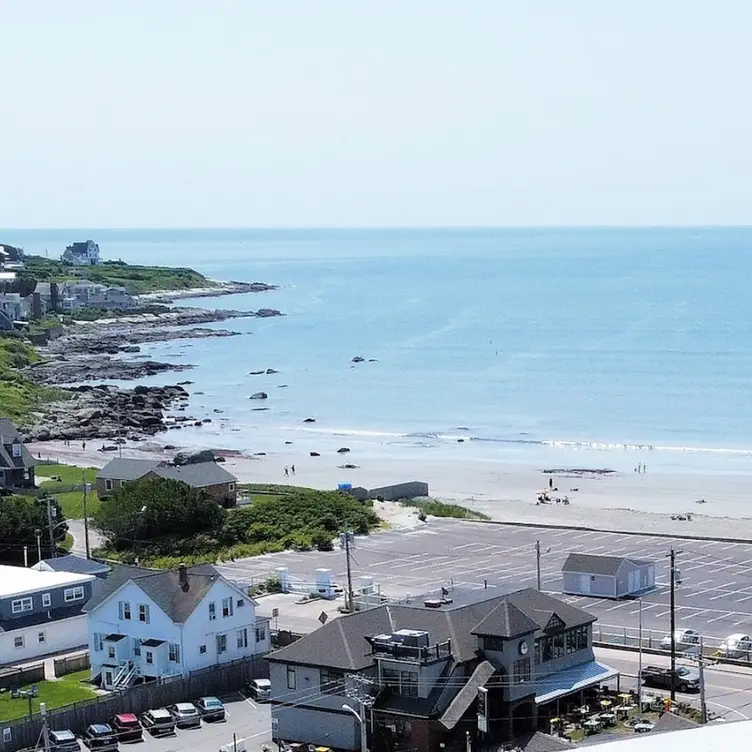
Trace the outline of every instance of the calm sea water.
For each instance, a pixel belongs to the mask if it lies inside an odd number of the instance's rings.
[[[149,355],[199,366],[183,377],[195,381],[192,412],[212,417],[218,444],[261,451],[269,437],[340,434],[400,451],[439,451],[458,437],[474,437],[468,450],[484,457],[537,459],[557,447],[563,462],[629,467],[640,460],[668,468],[752,471],[752,307],[748,281],[752,278],[752,228],[639,229],[328,231],[5,231],[2,238],[32,251],[58,255],[69,241],[93,237],[106,257],[132,262],[191,266],[214,278],[268,281],[282,286],[275,292],[191,301],[191,305],[234,308],[276,307],[288,314],[284,318],[238,320],[218,325],[243,332],[243,337],[167,343],[149,348]],[[275,376],[249,376],[249,370],[278,369]],[[247,398],[261,389],[270,395],[263,404]],[[377,362],[350,363],[358,355]],[[305,427],[301,421],[311,415],[317,422]]]

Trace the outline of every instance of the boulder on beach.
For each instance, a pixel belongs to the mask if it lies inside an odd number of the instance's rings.
[[[188,380],[183,381],[177,382],[177,385],[181,386],[190,385],[191,385],[195,382]]]
[[[270,375],[274,374],[279,373],[279,371],[275,369],[271,368],[267,368],[265,372],[267,374],[265,375]]]
[[[321,456],[320,453],[313,451],[312,451],[308,454],[312,457],[317,457]]]
[[[340,447],[337,451],[337,453],[344,454],[344,453],[348,453],[351,451],[349,447]]]
[[[361,356],[357,356],[353,357],[351,362],[356,363],[360,363],[365,361],[365,358]]]
[[[315,419],[310,417],[303,420],[303,423],[314,423],[315,421]]]
[[[179,465],[183,465],[196,464],[216,461],[216,456],[213,450],[208,449],[195,452],[179,452],[175,457],[172,464]]]
[[[255,393],[251,395],[249,399],[256,400],[263,400],[268,398],[268,394],[265,392],[261,391]]]

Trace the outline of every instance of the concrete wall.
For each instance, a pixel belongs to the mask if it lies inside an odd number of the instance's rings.
[[[414,481],[386,486],[369,490],[369,497],[373,499],[379,497],[389,501],[403,499],[408,499],[420,497],[426,497],[429,493],[428,484],[424,482]]]

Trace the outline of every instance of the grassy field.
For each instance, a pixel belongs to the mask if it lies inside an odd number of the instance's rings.
[[[39,702],[46,702],[48,709],[58,708],[63,706],[95,697],[96,693],[90,685],[81,682],[90,678],[90,670],[85,670],[67,675],[56,681],[43,681],[38,683],[39,696],[32,699],[32,708],[34,713],[39,712]],[[9,692],[5,692],[0,695],[0,722],[14,720],[28,715],[29,709],[28,698],[11,699]],[[21,689],[31,689],[32,685],[26,685]]]
[[[180,290],[199,287],[208,287],[210,283],[208,279],[192,269],[151,266],[128,265],[120,262],[112,262],[84,268],[76,267],[54,260],[34,255],[25,257],[25,270],[39,281],[63,281],[78,278],[84,278],[97,283],[115,286],[124,286],[130,294],[140,294],[164,290]]]
[[[448,504],[443,502],[430,500],[419,500],[405,500],[401,501],[402,505],[416,508],[420,510],[423,514],[438,517],[443,517],[463,519],[471,519],[486,520],[491,519],[486,515],[456,504]]]
[[[30,345],[17,338],[0,335],[0,405],[2,416],[21,423],[34,409],[44,402],[61,398],[65,393],[59,390],[37,385],[16,370],[39,360],[39,356]]]
[[[87,483],[94,485],[97,468],[84,468],[62,464],[43,464],[35,466],[36,477],[46,477],[59,476],[62,481],[42,481],[39,486],[44,490],[55,495],[62,509],[66,519],[79,519],[83,517],[83,491],[60,491],[61,488],[68,488],[72,485],[82,485],[82,474],[84,475]],[[99,508],[100,502],[96,490],[91,490],[88,495],[87,502],[87,509],[90,517],[94,515]]]

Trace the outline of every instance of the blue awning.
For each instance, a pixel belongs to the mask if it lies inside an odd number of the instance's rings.
[[[542,677],[535,681],[536,697],[536,704],[540,705],[615,677],[619,675],[618,671],[596,661],[592,660],[569,669]]]

